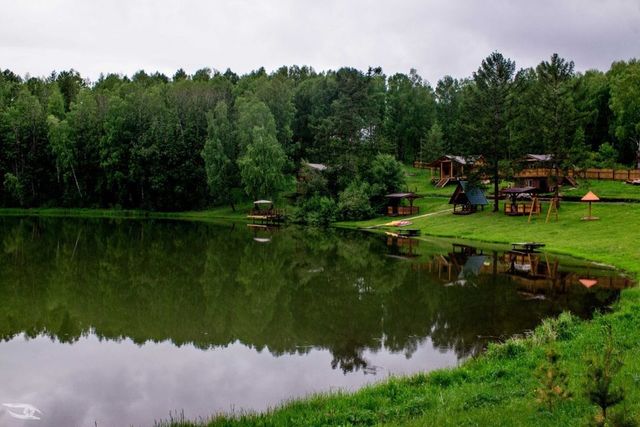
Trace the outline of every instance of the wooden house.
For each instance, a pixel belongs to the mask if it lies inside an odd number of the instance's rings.
[[[539,193],[546,193],[555,191],[555,183],[554,183],[556,171],[555,169],[556,165],[551,154],[528,154],[519,161],[521,167],[520,171],[515,174],[515,187],[529,187],[535,188]],[[573,186],[578,186],[573,177],[565,176],[562,171],[558,171],[561,185],[565,184]]]
[[[427,165],[431,170],[432,174],[436,171],[440,172],[438,178],[433,179],[437,188],[441,188],[450,183],[454,183],[462,180],[466,180],[467,174],[476,168],[484,164],[484,158],[481,156],[468,156],[445,155]]]
[[[453,213],[459,215],[470,214],[476,212],[479,206],[483,209],[485,205],[489,205],[487,199],[482,189],[476,187],[470,188],[467,181],[458,181],[457,186],[448,203],[453,205]]]

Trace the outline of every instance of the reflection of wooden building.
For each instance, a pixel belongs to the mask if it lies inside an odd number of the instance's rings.
[[[453,213],[461,215],[475,213],[479,206],[483,209],[488,202],[482,189],[475,187],[470,187],[467,181],[459,181],[456,188],[449,201],[449,204],[453,204]]]
[[[437,188],[441,188],[450,183],[454,183],[467,178],[467,174],[483,164],[485,159],[481,156],[465,156],[445,155],[434,161],[427,164],[432,173],[437,170],[439,173],[439,178],[435,179],[434,181]]]
[[[397,233],[388,232],[386,233],[387,239],[387,246],[391,249],[389,255],[393,257],[406,258],[413,258],[418,256],[417,249],[419,246],[419,240],[414,239]]]
[[[412,192],[408,192],[404,193],[392,193],[385,196],[388,201],[386,214],[389,216],[399,216],[414,215],[419,213],[419,207],[413,205],[415,200],[423,197]],[[404,201],[408,202],[409,206],[404,205]]]
[[[634,284],[628,277],[622,276],[613,271],[597,269],[593,271],[581,272],[566,271],[562,270],[558,258],[550,258],[544,253],[526,253],[518,251],[507,251],[501,254],[494,252],[493,256],[484,254],[471,246],[454,244],[452,251],[445,255],[437,255],[425,262],[412,264],[412,269],[418,271],[425,271],[434,276],[445,285],[463,284],[477,276],[505,274],[517,285],[518,289],[524,291],[530,295],[549,292],[560,293],[566,292],[569,288],[620,290],[630,287]]]
[[[522,169],[514,175],[516,187],[532,187],[542,193],[551,192],[555,191],[555,183],[554,183],[556,172],[555,168],[556,166],[552,156],[548,154],[527,154],[520,162]],[[560,185],[567,184],[573,186],[577,186],[575,179],[570,176],[565,176],[562,171],[558,170],[558,178],[560,181]]]

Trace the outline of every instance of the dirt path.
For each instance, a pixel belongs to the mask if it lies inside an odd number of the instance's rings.
[[[446,209],[440,211],[432,212],[412,217],[406,218],[402,218],[403,221],[410,221],[418,219],[432,216],[440,214],[447,212],[451,212],[451,209]],[[365,227],[363,228],[366,229],[372,229],[387,226],[387,223],[383,224],[381,224]]]

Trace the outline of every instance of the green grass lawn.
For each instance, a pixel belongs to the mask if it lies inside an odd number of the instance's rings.
[[[622,199],[632,201],[640,201],[640,186],[629,185],[621,181],[597,180],[579,180],[578,182],[579,186],[574,189],[564,189],[563,192],[566,195],[581,197],[589,191],[592,191],[602,199]]]

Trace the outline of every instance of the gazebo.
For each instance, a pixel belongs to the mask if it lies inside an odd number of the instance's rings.
[[[469,187],[468,182],[466,181],[459,181],[457,186],[449,201],[449,204],[453,204],[453,214],[464,215],[476,212],[479,205],[483,209],[485,205],[489,204],[482,189],[475,187]]]
[[[541,207],[539,202],[535,196],[539,190],[534,187],[529,186],[525,187],[519,187],[507,188],[500,191],[510,200],[505,200],[504,213],[507,215],[517,216],[528,215],[532,213],[537,214],[541,213]],[[519,199],[526,199],[519,202]]]
[[[388,200],[386,216],[403,216],[417,214],[419,213],[419,207],[413,205],[415,199],[422,198],[422,196],[412,192],[406,192],[402,193],[390,193],[385,196]],[[403,206],[402,203],[403,200],[407,200],[410,206]]]
[[[582,220],[588,221],[593,220],[597,220],[600,218],[593,216],[592,215],[592,205],[591,207],[592,202],[597,202],[600,200],[598,196],[593,193],[594,192],[589,191],[586,195],[581,198],[582,203],[583,202],[587,202],[589,203],[588,212],[588,216],[582,218]]]

